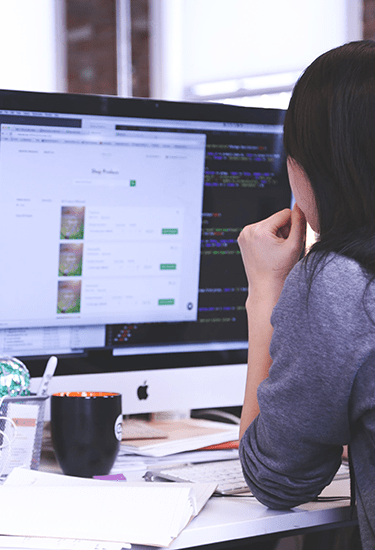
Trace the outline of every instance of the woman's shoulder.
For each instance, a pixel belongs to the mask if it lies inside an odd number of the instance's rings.
[[[285,282],[276,310],[286,316],[292,310],[300,309],[304,310],[308,308],[311,310],[337,313],[338,308],[342,313],[344,310],[363,309],[364,297],[367,291],[369,297],[375,297],[375,283],[368,288],[369,276],[355,260],[346,257],[335,253],[331,253],[324,255],[320,253],[313,253],[302,260],[292,269]],[[371,317],[375,317],[375,310],[371,312]],[[369,310],[373,310],[372,305]]]
[[[272,316],[272,322],[279,341],[286,338],[297,338],[301,341],[308,342],[312,349],[318,349],[325,353],[332,348],[337,356],[344,361],[354,353],[364,354],[373,347],[375,331],[375,285],[371,284],[368,288],[369,277],[358,263],[351,259],[335,254],[319,258],[310,257],[295,266],[285,284],[278,303],[274,309]]]
[[[335,323],[340,320],[347,323],[350,318],[354,324],[370,321],[368,315],[375,320],[375,282],[369,286],[370,277],[356,260],[334,253],[323,255],[319,253],[314,253],[298,263],[290,273],[285,283],[278,305],[284,316],[289,312],[299,310],[301,314],[308,311],[316,316],[324,318],[327,325],[329,318]]]
[[[290,274],[288,284],[296,285],[294,284],[305,285],[309,292],[316,292],[323,293],[327,291],[335,293],[341,293],[346,291],[353,290],[353,285],[357,291],[362,292],[370,280],[369,276],[357,261],[342,255],[332,252],[327,254],[317,253],[312,253],[298,263]]]

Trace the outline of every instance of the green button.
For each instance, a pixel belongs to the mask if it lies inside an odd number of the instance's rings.
[[[174,235],[178,234],[178,229],[176,228],[163,228],[162,230],[162,234],[170,235]]]
[[[130,180],[130,185],[131,187],[135,187],[136,185],[136,180]]]
[[[175,301],[174,299],[159,299],[158,301],[158,305],[174,305]]]
[[[163,270],[176,270],[176,264],[160,264],[160,269]]]

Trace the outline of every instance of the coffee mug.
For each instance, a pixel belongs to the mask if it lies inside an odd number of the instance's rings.
[[[57,460],[64,474],[81,477],[92,477],[98,475],[106,475],[110,472],[119,450],[121,438],[122,420],[121,397],[120,393],[92,392],[62,392],[51,395],[51,429],[52,441]]]

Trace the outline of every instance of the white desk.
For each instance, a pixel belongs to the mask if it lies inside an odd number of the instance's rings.
[[[336,524],[347,525],[356,523],[351,520],[351,510],[349,501],[324,502],[315,502],[304,505],[289,511],[274,511],[263,506],[253,498],[229,497],[212,497],[198,517],[194,519],[191,523],[172,544],[170,548],[177,549],[245,539],[277,533],[286,535],[288,531],[300,531],[329,525],[333,528]],[[324,492],[325,495],[349,495],[349,480],[334,481]]]
[[[233,544],[247,541],[251,549],[250,541],[256,537],[272,535],[286,536],[291,532],[302,532],[312,529],[317,530],[329,527],[342,527],[356,524],[356,519],[351,517],[350,499],[336,501],[308,503],[289,511],[279,511],[271,510],[263,506],[252,497],[212,497],[201,512],[188,526],[170,546],[173,550],[198,547],[232,542]],[[348,479],[334,481],[323,491],[322,496],[350,496],[350,483]],[[132,545],[133,550],[150,550],[150,547],[136,545]]]
[[[301,533],[311,530],[317,530],[355,525],[357,520],[352,518],[352,512],[349,498],[345,500],[318,502],[309,503],[288,511],[276,511],[268,509],[259,503],[252,497],[211,497],[202,511],[182,532],[169,547],[172,550],[181,550],[187,548],[194,548],[217,545],[227,549],[245,544],[251,550],[251,543],[261,537],[266,538],[271,536],[278,537]],[[349,479],[334,480],[323,492],[321,496],[350,496]],[[151,547],[132,545],[132,550],[150,550]],[[142,472],[134,472],[131,481],[141,479]],[[40,469],[51,470],[51,466],[46,465]]]

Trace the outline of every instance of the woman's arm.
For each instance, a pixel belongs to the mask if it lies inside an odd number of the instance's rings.
[[[257,397],[257,390],[260,383],[267,377],[271,362],[269,348],[273,331],[270,320],[272,311],[278,300],[287,275],[297,262],[303,249],[305,239],[306,223],[302,212],[296,204],[292,211],[286,209],[261,222],[245,227],[239,236],[238,240],[248,281],[249,289],[246,305],[248,320],[249,345],[248,352],[248,371],[244,402],[241,419],[240,438],[259,412]]]

